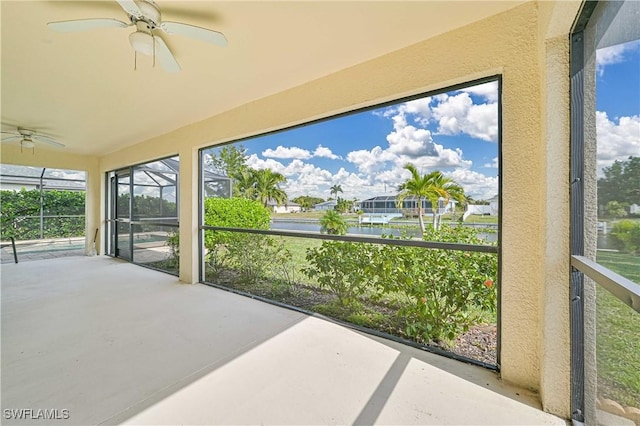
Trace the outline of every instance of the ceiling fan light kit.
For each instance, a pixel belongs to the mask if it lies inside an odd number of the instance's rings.
[[[96,28],[124,28],[135,26],[137,30],[129,35],[129,42],[135,53],[140,53],[154,58],[154,65],[156,57],[166,72],[175,72],[180,71],[180,67],[175,58],[162,38],[153,32],[159,30],[167,35],[177,34],[221,46],[227,46],[227,40],[223,33],[189,24],[167,21],[163,22],[160,9],[153,0],[116,0],[128,16],[129,23],[110,18],[100,19],[93,18],[77,20],[53,22],[47,23],[51,29],[62,32],[84,31]]]
[[[153,46],[154,42],[154,38],[151,34],[140,31],[133,32],[129,36],[129,40],[132,47],[137,53],[140,53],[148,56],[152,56],[154,54],[154,50]]]
[[[21,141],[21,145],[23,148],[30,149],[31,149],[35,147],[35,143],[30,139],[24,139]]]
[[[35,151],[36,142],[44,143],[61,148],[66,146],[65,145],[48,136],[38,134],[36,131],[20,127],[18,127],[15,132],[1,132],[4,134],[10,135],[10,136],[2,138],[2,142],[20,141],[21,152],[24,149],[31,149]]]

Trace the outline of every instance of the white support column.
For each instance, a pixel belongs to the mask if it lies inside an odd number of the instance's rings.
[[[199,260],[198,237],[198,189],[199,185],[198,170],[198,153],[197,149],[189,147],[183,147],[179,153],[180,164],[179,183],[179,220],[180,226],[179,230],[180,246],[180,272],[179,277],[181,282],[190,284],[199,282],[199,271],[198,264]]]
[[[569,228],[570,206],[569,193],[569,105],[569,39],[565,34],[546,41],[544,46],[545,52],[545,67],[543,88],[544,120],[545,126],[542,143],[546,144],[545,174],[546,178],[544,208],[546,239],[544,261],[545,273],[542,296],[543,300],[540,321],[542,326],[540,395],[543,409],[566,418],[570,418],[570,339],[569,282],[570,272],[568,248],[570,244]]]
[[[103,224],[103,208],[104,204],[103,181],[103,177],[99,170],[98,161],[91,161],[86,168],[85,220],[85,242],[87,252],[92,248],[95,230],[99,229],[96,241],[96,249],[99,254],[104,254],[104,249],[102,236],[104,231]]]

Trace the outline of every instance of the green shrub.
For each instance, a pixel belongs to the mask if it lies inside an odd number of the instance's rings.
[[[255,283],[277,268],[286,263],[290,257],[290,253],[284,247],[283,243],[278,241],[268,236],[252,234],[241,234],[237,233],[228,239],[225,246],[226,250],[225,259],[226,265],[237,271],[241,280],[245,283],[251,284]]]
[[[345,219],[341,215],[341,214],[334,210],[329,210],[321,217],[319,222],[321,226],[320,232],[325,233],[337,235],[343,235],[347,233],[348,229],[348,225]]]
[[[209,269],[215,274],[224,269],[230,268],[238,272],[240,280],[248,284],[255,283],[269,274],[286,266],[290,253],[285,249],[283,244],[269,236],[225,231],[206,231],[205,236],[205,245]],[[256,229],[269,229],[271,219],[269,210],[257,201],[244,198],[210,198],[205,200],[205,224],[209,226]]]
[[[615,245],[618,249],[631,254],[640,254],[640,221],[626,220],[621,220],[613,225],[611,232]]]
[[[497,296],[496,282],[497,272],[497,255],[484,253],[385,245],[374,253],[366,273],[376,275],[385,292],[393,292],[404,296],[403,304],[398,313],[406,325],[405,333],[411,337],[440,341],[455,338],[459,333],[467,330],[469,326],[477,322],[482,312],[495,312]],[[426,229],[424,240],[473,244],[485,244],[472,228],[443,226],[440,230]]]
[[[270,224],[270,213],[260,202],[243,198],[206,198],[205,203],[205,209],[204,216],[206,226],[258,229],[268,229]],[[228,255],[227,245],[232,244],[235,248],[242,244],[245,239],[246,234],[224,231],[213,231],[209,230],[205,232],[204,241],[206,252],[205,258],[211,271],[216,274],[228,266],[228,262],[232,260]]]
[[[261,229],[269,229],[270,223],[270,214],[267,208],[257,201],[244,198],[207,198],[205,201],[205,225],[209,226],[238,228]],[[234,238],[237,233],[222,231],[208,232],[205,238],[205,247],[212,249],[216,244],[225,243]]]
[[[40,239],[40,190],[26,190],[12,191],[6,190],[0,191],[0,222],[1,238],[4,240],[12,236],[19,240]],[[84,215],[85,209],[85,193],[81,191],[72,191],[52,190],[43,192],[42,206],[44,216],[55,216],[44,219],[44,238],[76,237],[85,235],[85,222],[84,217],[57,217],[68,215]]]
[[[497,300],[497,258],[495,254],[434,249],[403,246],[324,241],[321,247],[307,250],[308,266],[302,269],[304,274],[317,280],[320,286],[336,295],[341,306],[345,307],[350,314],[345,315],[341,310],[341,317],[350,318],[357,323],[364,324],[369,320],[360,315],[360,302],[366,298],[374,300],[387,299],[398,303],[397,319],[405,325],[406,336],[425,341],[443,341],[454,338],[488,313],[495,313]],[[423,238],[430,241],[453,242],[471,244],[486,244],[473,228],[443,226],[439,231],[428,227]]]
[[[167,244],[170,248],[171,256],[172,259],[179,259],[179,231],[169,232],[167,239]]]
[[[369,244],[330,241],[323,241],[320,247],[308,249],[306,256],[309,266],[303,268],[302,272],[310,278],[315,278],[321,288],[328,290],[335,294],[343,306],[357,305],[357,297],[363,296],[371,285],[372,275],[365,270],[371,261],[371,248]]]

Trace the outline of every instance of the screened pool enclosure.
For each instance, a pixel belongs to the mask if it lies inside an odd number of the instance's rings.
[[[85,218],[85,195],[86,181],[85,172],[73,170],[0,164],[0,187],[2,191],[0,208],[1,218],[1,238],[3,242],[2,260],[13,259],[12,247],[3,245],[13,237],[16,242],[16,250],[19,257],[35,258],[64,256],[72,254],[84,254]]]

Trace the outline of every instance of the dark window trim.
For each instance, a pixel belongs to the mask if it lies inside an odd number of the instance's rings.
[[[570,255],[575,256],[584,256],[584,71],[584,30],[598,2],[594,1],[585,1],[574,23],[570,37],[570,174],[569,178],[570,186]],[[570,303],[571,367],[571,416],[574,421],[584,422],[585,402],[584,311],[584,275],[572,267],[570,274]]]

